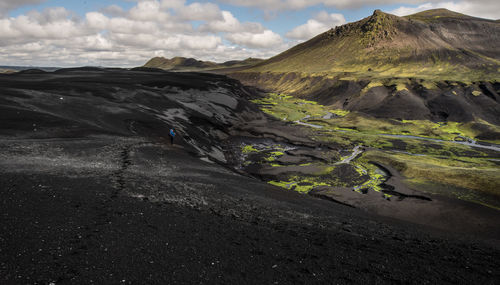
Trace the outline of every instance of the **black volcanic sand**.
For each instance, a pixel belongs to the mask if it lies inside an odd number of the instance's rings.
[[[213,143],[237,132],[256,136],[262,131],[261,136],[307,146],[315,144],[299,135],[303,132],[277,122],[270,122],[244,99],[252,93],[235,82],[220,76],[138,71],[74,70],[45,73],[34,73],[0,76],[0,189],[2,197],[0,209],[0,284],[113,284],[118,283],[141,284],[205,283],[256,284],[325,283],[465,283],[498,284],[500,280],[500,252],[497,233],[476,236],[444,232],[375,215],[336,203],[271,186],[256,179],[238,174],[225,167],[225,158],[217,152],[223,145]],[[166,133],[172,124],[180,130],[175,145],[169,145]],[[238,103],[225,98],[229,92]]]

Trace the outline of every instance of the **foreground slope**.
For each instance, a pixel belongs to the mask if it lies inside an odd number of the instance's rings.
[[[487,212],[488,219],[459,204],[455,214],[441,220],[457,227],[450,234],[370,214],[339,204],[284,190],[228,169],[219,153],[224,138],[244,136],[280,141],[317,151],[322,146],[307,138],[307,130],[267,118],[247,100],[255,96],[252,91],[225,77],[205,74],[181,74],[141,70],[107,70],[86,68],[63,70],[53,73],[34,71],[0,76],[0,193],[0,229],[0,279],[3,284],[34,283],[48,284],[129,283],[231,283],[246,284],[279,283],[380,283],[389,282],[444,283],[498,283],[500,272],[498,243],[497,212]],[[166,133],[172,125],[179,131],[174,146],[169,145]]]

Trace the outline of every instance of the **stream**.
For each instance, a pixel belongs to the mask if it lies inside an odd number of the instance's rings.
[[[303,122],[299,120],[295,121],[294,122],[294,123],[305,126],[307,126],[320,129],[321,128],[323,128],[323,126],[311,124]]]
[[[464,138],[468,140],[466,141],[456,141],[444,140],[432,138],[423,137],[408,135],[400,135],[384,134],[380,134],[378,135],[397,138],[408,138],[420,140],[423,140],[439,142],[449,142],[468,146],[492,150],[500,152],[500,145],[492,144],[484,144],[478,143],[472,139]]]
[[[447,142],[473,147],[492,150],[500,152],[500,145],[489,143],[482,143],[466,137],[461,137],[466,141],[445,140],[433,138],[424,137],[409,135],[384,134],[377,134],[377,135],[389,137],[400,138],[404,138],[422,140],[440,142]],[[319,129],[324,128],[323,126],[308,123],[298,120],[293,123],[305,126],[307,126]],[[311,118],[309,115],[301,119],[306,121]],[[328,113],[325,117],[331,117],[332,113]],[[347,131],[346,129],[341,131]]]
[[[350,156],[345,158],[341,161],[336,164],[339,164],[344,163],[348,164],[360,154],[364,151],[361,149],[362,145],[357,145],[359,146],[354,147],[352,152]]]

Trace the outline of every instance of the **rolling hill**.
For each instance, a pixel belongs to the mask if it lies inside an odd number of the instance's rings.
[[[216,65],[216,63],[207,61],[200,61],[193,58],[177,57],[171,58],[173,59],[169,59],[162,57],[154,57],[147,62],[143,67],[153,68],[157,68],[167,70],[200,69],[210,68],[214,68]]]
[[[154,57],[147,62],[143,67],[152,68],[157,68],[165,70],[176,71],[199,71],[214,70],[231,68],[244,67],[249,67],[254,65],[263,61],[262,59],[248,58],[244,60],[235,60],[229,61],[222,63],[217,63],[209,61],[202,61],[192,58],[176,57],[169,59],[162,57]]]

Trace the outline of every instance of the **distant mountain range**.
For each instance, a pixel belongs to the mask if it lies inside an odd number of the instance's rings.
[[[209,61],[203,61],[192,58],[179,57],[175,57],[171,59],[166,58],[162,57],[155,57],[148,61],[143,67],[156,68],[173,71],[197,71],[212,70],[234,68],[249,67],[259,63],[263,61],[262,59],[250,58],[245,59],[240,61],[236,60],[229,61],[222,63],[217,63]]]
[[[0,73],[12,73],[20,71],[33,69],[42,70],[47,72],[51,72],[60,69],[60,67],[44,67],[24,66],[0,66]]]

